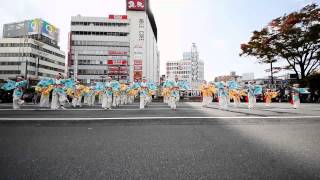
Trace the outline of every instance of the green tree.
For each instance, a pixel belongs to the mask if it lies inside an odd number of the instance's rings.
[[[253,56],[258,58],[259,62],[264,63],[271,63],[277,61],[284,61],[288,64],[284,68],[295,72],[298,78],[298,80],[303,79],[315,72],[320,66],[320,9],[316,4],[312,4],[306,6],[299,11],[288,14],[273,20],[260,31],[254,31],[250,41],[241,45],[241,51],[240,56],[246,55],[247,56]]]

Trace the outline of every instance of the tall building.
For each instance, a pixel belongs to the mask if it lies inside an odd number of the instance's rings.
[[[0,41],[0,79],[4,80],[9,79],[15,79],[17,76],[22,75],[29,79],[52,78],[59,73],[65,74],[65,54],[60,48],[58,44],[59,40],[59,29],[45,21],[41,19],[35,19],[31,20],[28,20],[6,24],[4,24],[3,31],[3,37]]]
[[[68,69],[69,76],[84,83],[91,84],[95,82],[103,81],[108,75],[115,79],[124,82],[132,81],[145,77],[154,82],[159,82],[160,65],[159,52],[157,46],[157,27],[154,18],[150,9],[150,5],[148,0],[127,0],[127,15],[110,15],[107,17],[93,17],[75,16],[71,18],[71,32],[69,38]]]
[[[197,89],[200,85],[204,79],[204,63],[199,58],[199,52],[198,52],[196,44],[193,43],[192,48],[191,46],[191,51],[183,53],[183,59],[180,61],[168,61],[166,65],[167,75],[168,79],[174,79],[177,75],[181,81],[186,81],[191,85],[193,89]]]

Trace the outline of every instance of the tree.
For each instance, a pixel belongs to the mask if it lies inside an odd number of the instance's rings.
[[[260,31],[254,31],[249,43],[241,44],[241,51],[240,56],[244,55],[257,57],[260,63],[271,63],[277,61],[284,61],[288,64],[284,68],[295,72],[299,80],[304,79],[320,67],[320,9],[316,4],[312,4],[306,6],[299,11],[288,14],[273,20]]]

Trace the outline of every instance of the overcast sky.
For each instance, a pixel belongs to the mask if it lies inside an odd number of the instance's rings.
[[[320,4],[320,0],[150,0],[152,10],[154,14],[158,28],[158,44],[160,52],[161,62],[161,74],[165,74],[165,62],[169,60],[180,60],[184,51],[190,50],[192,43],[197,43],[200,53],[200,57],[205,63],[205,78],[212,81],[215,76],[230,74],[230,71],[235,71],[240,74],[247,72],[254,72],[256,77],[264,77],[269,75],[263,71],[268,67],[256,63],[254,58],[239,57],[240,49],[240,44],[249,40],[252,31],[260,29],[273,19],[287,13],[298,10],[308,3],[315,2]],[[106,17],[110,14],[126,14],[126,4],[125,0],[32,0],[1,0],[0,13],[0,22],[2,30],[2,24],[17,21],[21,21],[26,19],[41,18],[56,26],[61,29],[60,42],[61,49],[67,51],[67,35],[70,30],[70,23],[71,17],[79,14],[85,16],[97,16]]]

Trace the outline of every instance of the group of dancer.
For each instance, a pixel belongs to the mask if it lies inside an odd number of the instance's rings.
[[[39,106],[43,108],[51,108],[52,110],[65,109],[65,104],[70,104],[73,108],[82,107],[82,105],[93,106],[96,104],[96,99],[98,99],[102,108],[110,110],[114,107],[118,107],[121,105],[133,104],[135,98],[140,97],[140,109],[144,109],[152,100],[152,96],[156,94],[157,88],[153,82],[147,82],[146,77],[133,83],[124,84],[114,80],[110,77],[107,78],[106,82],[98,82],[93,86],[88,86],[82,85],[79,81],[75,81],[71,79],[65,79],[60,72],[54,79],[41,79],[35,88],[35,91],[41,95]],[[13,90],[13,109],[20,109],[20,106],[24,104],[23,95],[24,90],[27,86],[28,82],[22,76],[17,78],[17,81],[8,80],[7,83],[2,86],[2,89],[7,90]],[[50,101],[50,95],[51,97],[51,104]],[[70,99],[72,99],[70,103]]]
[[[166,80],[163,84],[161,88],[161,96],[163,97],[164,103],[166,103],[172,110],[176,110],[177,108],[177,102],[179,102],[181,94],[182,91],[186,91],[191,89],[189,85],[189,84],[184,81],[179,81],[179,78],[176,76],[174,80]]]
[[[41,95],[39,106],[45,108],[51,108],[52,110],[65,109],[65,103],[70,104],[73,108],[82,107],[82,105],[95,106],[97,98],[103,109],[110,110],[121,105],[133,104],[135,99],[140,99],[139,109],[144,109],[152,101],[152,97],[156,95],[159,91],[166,104],[173,110],[177,110],[177,103],[180,100],[181,92],[191,90],[190,86],[184,81],[179,81],[177,75],[174,80],[166,80],[159,88],[153,82],[148,82],[146,78],[125,84],[108,77],[105,82],[98,82],[93,86],[88,86],[82,85],[79,81],[75,81],[71,79],[65,79],[60,72],[54,79],[41,79],[34,90]],[[257,96],[263,95],[265,100],[266,106],[270,106],[272,99],[277,97],[278,93],[267,88],[264,93],[261,85],[256,85],[251,80],[246,87],[240,87],[237,82],[233,81],[223,82],[212,82],[208,83],[205,81],[199,88],[202,93],[203,99],[202,105],[207,108],[212,101],[214,97],[217,97],[220,107],[225,109],[229,106],[231,99],[235,107],[239,106],[243,97],[246,97],[249,109],[255,108]],[[9,90],[13,90],[13,109],[19,109],[24,103],[22,96],[28,83],[22,76],[15,81],[8,80],[2,87],[2,89]],[[310,93],[304,88],[299,88],[299,84],[294,84],[292,90],[292,103],[294,108],[299,108],[300,104],[300,94]],[[50,95],[52,96],[50,104]]]
[[[266,107],[270,107],[272,100],[278,96],[278,92],[270,89],[266,89],[264,93],[261,85],[256,85],[252,80],[244,87],[240,87],[237,82],[233,81],[223,82],[212,82],[208,84],[205,80],[202,85],[198,88],[202,91],[203,100],[202,105],[206,108],[212,102],[214,97],[217,97],[220,107],[226,109],[229,105],[231,100],[233,101],[234,107],[238,107],[240,105],[242,97],[245,97],[248,105],[249,110],[255,108],[257,96],[263,95]],[[299,84],[294,84],[292,88],[291,99],[291,103],[295,109],[299,108],[300,104],[300,94],[307,94],[309,93],[306,88],[299,88]]]

